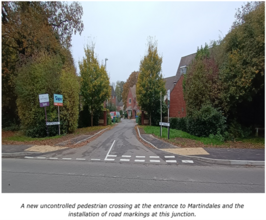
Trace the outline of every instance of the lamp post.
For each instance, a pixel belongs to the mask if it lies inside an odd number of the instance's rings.
[[[106,59],[105,57],[105,70],[106,68],[106,61],[108,61],[107,57]]]

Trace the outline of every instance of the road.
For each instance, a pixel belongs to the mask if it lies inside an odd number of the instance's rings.
[[[16,193],[37,192],[66,192],[115,193],[173,193],[214,192],[245,193],[249,192],[256,193],[265,191],[264,186],[264,168],[256,167],[240,167],[211,165],[194,160],[187,163],[187,158],[185,157],[174,155],[154,149],[148,148],[141,144],[136,137],[134,128],[135,124],[133,121],[125,120],[114,128],[106,132],[96,139],[85,146],[79,148],[63,150],[50,153],[41,154],[36,156],[16,159],[8,158],[2,158],[2,192]]]
[[[225,192],[233,193],[264,192],[264,169],[260,168],[231,167],[221,166],[204,166],[168,165],[138,164],[103,162],[73,161],[62,161],[11,159],[3,159],[2,164],[2,192],[21,192],[25,193],[32,192],[39,192],[43,193],[56,192],[74,192],[79,193],[83,192],[98,193],[104,192],[107,193],[130,193],[134,192],[141,193],[164,193],[208,192],[212,192],[216,193]]]
[[[85,146],[79,148],[69,149],[42,154],[34,157],[25,157],[31,159],[37,159],[44,160],[42,159],[59,160],[66,160],[95,161],[106,162],[106,161],[118,163],[122,162],[125,163],[141,163],[164,164],[181,164],[188,163],[188,165],[201,165],[205,163],[198,161],[194,160],[192,161],[186,157],[174,155],[170,153],[164,152],[159,150],[146,147],[140,142],[138,141],[134,127],[136,125],[135,121],[131,120],[124,120],[112,129],[105,132],[98,138],[91,142]]]

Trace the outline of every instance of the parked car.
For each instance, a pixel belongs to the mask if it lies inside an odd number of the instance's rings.
[[[110,112],[112,122],[114,122],[116,114],[116,112]]]
[[[110,113],[112,121],[113,122],[115,122],[115,119],[119,117],[120,119],[120,112],[116,111],[114,111],[110,112]]]

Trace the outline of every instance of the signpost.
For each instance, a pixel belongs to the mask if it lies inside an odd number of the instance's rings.
[[[46,122],[47,124],[47,119],[46,106],[49,106],[49,94],[39,94],[39,99],[40,107],[44,107],[45,111]],[[46,124],[47,137],[48,136],[49,136],[48,128]]]
[[[59,94],[54,94],[54,105],[57,106],[58,106],[58,122],[59,136],[60,134],[60,113],[59,106],[63,106],[63,95]]]
[[[162,126],[168,127],[168,140],[170,135],[170,130],[169,115],[170,99],[170,90],[167,91],[167,97],[168,101],[167,105],[168,103],[168,123],[164,122],[162,122],[162,102],[161,98],[162,99],[161,95],[163,94],[160,92],[160,100],[161,116],[161,122],[159,122],[160,128],[160,138],[162,135]]]
[[[160,120],[162,123],[162,92],[160,92],[160,104],[161,116],[161,120]],[[160,126],[160,138],[162,135],[162,126]]]
[[[164,122],[159,122],[159,125],[167,127],[170,127],[170,123]]]
[[[170,88],[167,92],[168,106],[168,124],[169,122],[169,115],[170,101]],[[169,140],[170,132],[170,126],[168,126],[168,138]]]

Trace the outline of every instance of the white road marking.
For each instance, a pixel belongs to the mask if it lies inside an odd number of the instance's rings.
[[[159,158],[159,156],[150,156],[150,158]]]
[[[64,160],[72,160],[72,158],[61,158]]]
[[[190,160],[182,160],[183,163],[194,163],[194,161]]]
[[[131,155],[122,155],[122,157],[131,157]]]
[[[145,156],[136,156],[136,158],[145,158]]]
[[[48,158],[54,160],[55,160],[59,158],[53,157]]]
[[[117,155],[108,155],[108,157],[117,157]]]
[[[114,161],[116,159],[105,159],[105,161]]]
[[[150,160],[150,162],[160,162],[160,160]]]
[[[115,140],[114,140],[105,158],[105,160],[106,160],[115,142]],[[110,160],[110,159],[109,158],[109,160]],[[113,160],[114,160],[114,159],[113,158]]]
[[[92,159],[90,160],[96,161],[100,161],[102,159]]]
[[[46,157],[36,157],[39,159],[46,159]]]
[[[130,159],[120,159],[120,161],[130,161]]]
[[[76,160],[87,160],[84,158],[76,158]]]
[[[171,163],[176,163],[178,161],[174,160],[166,160],[166,162]]]
[[[175,156],[163,156],[166,158],[175,158]]]
[[[135,162],[145,162],[145,160],[135,160]]]
[[[24,158],[29,159],[33,159],[34,157],[25,156]]]

